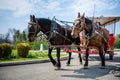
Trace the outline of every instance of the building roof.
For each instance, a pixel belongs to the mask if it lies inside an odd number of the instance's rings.
[[[100,16],[102,17],[96,17],[92,18],[94,17],[90,17],[88,18],[94,21],[95,22],[100,24],[98,25],[105,26],[110,25],[119,21],[120,21],[120,16],[112,17],[106,17]]]

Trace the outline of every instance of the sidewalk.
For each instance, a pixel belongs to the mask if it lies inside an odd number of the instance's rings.
[[[0,63],[0,67],[9,66],[21,65],[32,64],[43,63],[50,62],[50,60],[48,59],[44,60],[30,60],[26,61],[14,62],[6,62]],[[62,56],[61,61],[63,60],[67,60],[67,57],[63,57]]]

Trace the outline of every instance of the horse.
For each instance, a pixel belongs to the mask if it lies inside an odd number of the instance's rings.
[[[35,16],[34,15],[30,15],[30,21],[28,26],[29,26],[28,34],[28,38],[30,42],[34,41],[35,39],[35,38],[40,31],[46,36],[46,40],[47,40],[49,44],[48,51],[48,56],[50,60],[55,68],[56,69],[60,69],[61,67],[60,56],[60,52],[61,48],[59,47],[54,47],[56,48],[56,52],[57,60],[53,59],[52,55],[51,54],[53,47],[49,47],[52,45],[55,46],[59,45],[57,46],[62,45],[71,45],[73,43],[77,45],[81,44],[80,43],[80,41],[79,37],[75,38],[72,38],[71,34],[72,30],[73,29],[68,29],[63,27],[59,24],[56,21],[45,18],[35,18]],[[70,65],[71,53],[70,51],[69,53],[68,60],[66,64],[69,65]],[[81,54],[79,54],[79,60],[82,65],[82,61]],[[78,51],[80,51],[80,47],[77,47]],[[64,47],[66,46],[61,46]]]
[[[88,68],[88,63],[89,49],[90,46],[94,46],[99,50],[99,54],[101,59],[101,68],[105,68],[105,59],[104,50],[106,53],[107,47],[108,49],[109,35],[109,31],[106,29],[99,26],[91,20],[87,18],[84,17],[85,13],[81,16],[79,12],[78,15],[77,19],[74,21],[73,28],[71,34],[73,37],[78,37],[79,35],[79,33],[83,31],[84,32],[86,41],[85,42],[85,46],[84,46],[86,50],[85,61],[84,67],[85,69]]]

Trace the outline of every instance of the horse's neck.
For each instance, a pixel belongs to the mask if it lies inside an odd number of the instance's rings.
[[[50,28],[49,27],[51,26],[42,26],[41,32],[42,31],[47,37],[50,33]]]
[[[88,24],[88,26],[86,23],[85,30],[85,35],[87,35],[91,36],[92,32],[92,25]]]
[[[74,39],[71,35],[72,29],[70,29],[64,28],[65,31],[64,35],[66,39],[67,37],[67,40],[72,42],[76,44],[77,44],[81,43],[79,41],[79,37],[75,38]]]

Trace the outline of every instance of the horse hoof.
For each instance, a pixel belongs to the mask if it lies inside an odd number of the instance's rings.
[[[83,62],[80,62],[80,66],[82,63]]]
[[[84,69],[88,69],[88,66],[84,66]]]
[[[62,68],[60,67],[55,67],[54,70],[60,70]]]
[[[70,64],[66,64],[66,66],[70,66]]]
[[[101,69],[106,69],[106,67],[105,66],[101,66]]]

